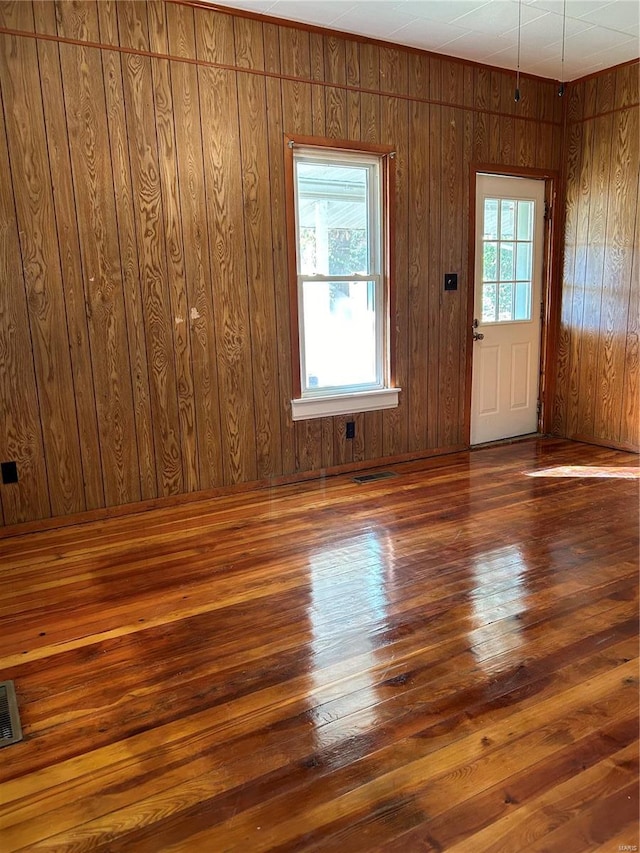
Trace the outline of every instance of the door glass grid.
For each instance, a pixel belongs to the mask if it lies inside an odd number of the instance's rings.
[[[482,251],[482,322],[487,323],[525,321],[531,320],[532,298],[533,245],[534,201],[508,198],[489,198],[484,199]]]

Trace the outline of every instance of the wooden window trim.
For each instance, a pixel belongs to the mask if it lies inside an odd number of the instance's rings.
[[[293,398],[301,398],[302,386],[300,371],[300,334],[298,310],[297,266],[296,243],[294,175],[294,150],[295,146],[333,149],[337,151],[356,152],[381,155],[384,256],[383,278],[384,346],[387,357],[385,388],[394,389],[396,385],[396,341],[397,335],[395,317],[395,153],[393,146],[364,142],[312,136],[284,134],[285,193],[287,198],[285,206],[291,340],[292,386]]]

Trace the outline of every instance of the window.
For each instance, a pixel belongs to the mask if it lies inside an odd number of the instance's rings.
[[[304,138],[286,139],[289,192],[289,240],[294,388],[292,413],[294,420],[392,407],[398,404],[399,389],[393,387],[390,354],[392,349],[389,319],[392,299],[389,252],[390,211],[388,202],[393,164],[388,147]]]
[[[531,320],[533,260],[533,241],[534,201],[503,198],[485,198],[484,205],[482,256],[483,261],[482,282],[482,323],[499,323]]]

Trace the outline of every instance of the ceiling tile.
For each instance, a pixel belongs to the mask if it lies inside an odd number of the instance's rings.
[[[476,10],[482,5],[487,5],[488,0],[466,0],[405,0],[400,7],[417,18],[422,18],[449,23],[467,13]]]
[[[474,10],[466,13],[455,20],[456,25],[482,33],[496,34],[518,27],[520,14],[521,26],[547,13],[543,10],[525,4],[520,7],[517,3],[498,1],[479,6]]]
[[[441,22],[418,19],[414,19],[404,26],[395,30],[391,34],[394,39],[399,38],[405,43],[414,45],[418,42],[424,44],[426,50],[433,50],[453,41],[461,36],[467,35],[470,31],[461,27]]]
[[[640,4],[635,0],[616,0],[615,4],[611,2],[583,15],[583,19],[597,25],[621,31],[634,33],[638,30],[640,19]]]
[[[334,21],[346,12],[353,9],[356,4],[351,0],[325,0],[321,3],[315,3],[304,0],[279,0],[275,2],[271,1],[271,7],[268,14],[307,23],[325,26],[331,26]]]

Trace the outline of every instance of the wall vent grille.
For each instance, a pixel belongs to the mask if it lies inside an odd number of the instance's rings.
[[[22,740],[22,729],[20,721],[14,685],[13,681],[0,682],[0,747],[6,746]]]
[[[362,475],[354,477],[352,481],[359,483],[365,483],[389,478],[397,476],[396,472],[388,471],[381,471]]]

